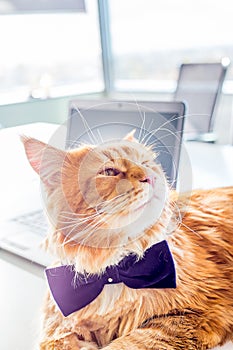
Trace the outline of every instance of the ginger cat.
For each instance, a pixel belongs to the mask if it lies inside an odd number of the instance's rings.
[[[111,142],[98,146],[83,146],[74,150],[62,151],[32,138],[22,137],[28,159],[32,167],[40,176],[46,192],[46,206],[51,225],[46,242],[46,247],[58,257],[57,266],[71,264],[75,278],[71,281],[73,285],[80,276],[101,278],[110,267],[121,266],[124,259],[135,259],[134,263],[140,265],[150,250],[165,244],[166,253],[171,255],[171,260],[163,258],[163,268],[169,267],[175,281],[168,275],[168,286],[155,288],[131,288],[124,283],[114,283],[114,278],[109,278],[102,291],[86,305],[65,317],[59,309],[49,291],[44,307],[43,335],[40,345],[40,350],[92,350],[96,349],[113,350],[149,350],[200,350],[209,349],[233,339],[233,188],[193,191],[190,197],[185,195],[177,197],[170,190],[160,166],[155,161],[155,156],[151,149],[135,141],[131,136],[119,142]],[[174,218],[174,210],[179,213],[178,218]],[[160,255],[153,258],[160,263]],[[144,276],[139,278],[144,284]]]

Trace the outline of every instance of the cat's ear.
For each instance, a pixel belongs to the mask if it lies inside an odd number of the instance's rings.
[[[61,179],[61,171],[64,161],[66,157],[66,152],[63,151],[51,146],[36,139],[24,136],[21,136],[21,140],[23,143],[28,160],[33,169],[38,173],[41,179],[47,186],[51,186],[59,183]]]
[[[124,140],[126,140],[132,142],[138,142],[138,141],[134,136],[134,135],[136,131],[136,129],[133,129],[132,131],[127,134],[124,138]]]

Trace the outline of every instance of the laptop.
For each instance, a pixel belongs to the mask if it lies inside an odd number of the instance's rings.
[[[121,139],[134,129],[135,131],[135,138],[147,145],[151,145],[153,149],[158,155],[156,162],[161,163],[171,187],[176,188],[184,121],[185,109],[184,103],[180,102],[147,102],[120,101],[78,100],[70,100],[68,118],[66,125],[67,130],[66,139],[66,149],[74,148],[83,143],[99,144],[114,139]],[[42,209],[31,211],[29,202],[29,207],[27,212],[22,215],[10,218],[0,224],[0,248],[4,249],[38,264],[44,266],[51,264],[54,258],[47,253],[41,248],[41,244],[46,235],[47,229],[47,222]],[[27,191],[28,183],[25,183],[25,187],[24,191]],[[41,204],[37,206],[41,209]]]

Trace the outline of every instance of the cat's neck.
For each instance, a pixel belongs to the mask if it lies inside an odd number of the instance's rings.
[[[143,256],[146,250],[153,245],[167,238],[169,224],[171,221],[171,211],[169,205],[166,211],[165,209],[159,220],[155,224],[141,232],[138,238],[134,238],[126,244],[119,244],[113,247],[104,248],[102,247],[92,247],[79,244],[58,245],[58,237],[56,237],[56,242],[49,241],[49,246],[57,247],[55,253],[61,258],[60,264],[70,264],[74,265],[76,272],[83,273],[85,272],[99,274],[105,271],[105,269],[109,266],[118,264],[124,257],[132,253],[136,254],[139,258]],[[62,244],[63,237],[61,233],[59,238]],[[49,239],[54,239],[52,234]]]

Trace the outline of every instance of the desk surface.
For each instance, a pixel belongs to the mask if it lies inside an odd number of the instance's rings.
[[[39,333],[40,323],[40,311],[46,287],[42,268],[25,260],[4,251],[0,249],[0,265],[1,287],[0,310],[1,314],[0,321],[0,348],[8,350],[34,350]],[[36,137],[46,142],[56,128],[56,125],[37,123],[35,124],[0,130],[0,156],[2,168],[0,174],[0,191],[1,195],[0,210],[2,220],[13,213],[17,214],[24,210],[23,203],[29,202],[33,207],[32,192],[40,202],[39,183],[37,178],[28,165],[23,152],[22,146],[19,141],[19,134],[24,134]],[[184,191],[194,188],[208,188],[233,185],[233,147],[190,142],[185,144],[182,151],[180,170],[179,188]],[[225,350],[232,350],[233,345],[230,343],[218,349]],[[25,192],[25,182],[27,190]]]

